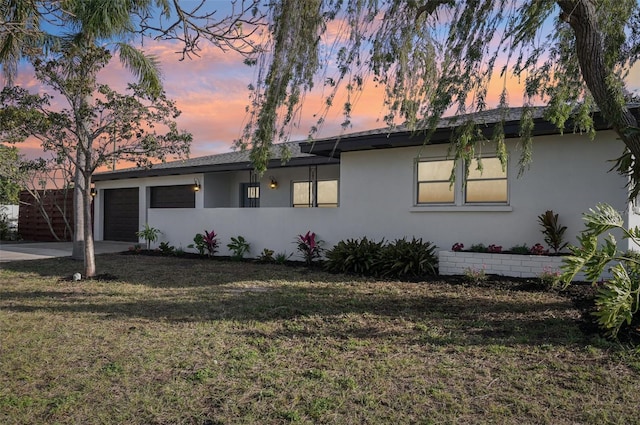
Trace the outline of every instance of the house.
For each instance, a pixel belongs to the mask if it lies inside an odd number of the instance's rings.
[[[280,252],[295,253],[294,237],[311,229],[329,248],[340,240],[365,236],[378,240],[415,236],[432,242],[445,251],[458,241],[468,246],[478,243],[502,245],[505,249],[515,245],[544,243],[537,216],[550,209],[559,214],[560,223],[568,227],[567,238],[571,243],[583,228],[582,214],[601,202],[609,203],[622,213],[629,226],[640,225],[640,210],[627,202],[626,178],[610,170],[612,163],[623,151],[624,145],[596,113],[597,134],[594,140],[583,134],[573,134],[571,122],[563,134],[542,117],[542,109],[535,109],[533,152],[533,161],[529,169],[519,176],[519,109],[510,110],[504,125],[508,155],[507,168],[503,171],[490,143],[482,148],[484,172],[471,171],[467,185],[463,185],[462,170],[458,167],[453,187],[448,180],[454,162],[446,154],[451,133],[469,117],[457,117],[442,119],[429,144],[424,145],[422,136],[401,127],[363,132],[309,142],[287,143],[292,158],[283,164],[277,153],[267,172],[261,177],[254,175],[247,152],[234,152],[161,164],[149,169],[120,170],[95,175],[95,240],[138,241],[134,233],[147,223],[162,232],[160,240],[186,249],[196,233],[214,229],[221,242],[220,254],[230,254],[225,247],[231,237],[243,235],[251,245],[251,255],[256,256],[265,248]],[[487,136],[501,118],[495,110],[473,116]],[[633,104],[632,113],[639,115],[640,107]]]

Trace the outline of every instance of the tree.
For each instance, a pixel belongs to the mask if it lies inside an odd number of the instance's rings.
[[[219,20],[215,19],[215,11],[206,11],[203,0],[191,10],[184,9],[178,0],[113,0],[106,3],[101,0],[35,0],[7,0],[0,2],[0,63],[9,86],[11,85],[20,59],[27,58],[41,72],[38,78],[42,78],[62,93],[69,102],[73,114],[66,122],[77,130],[75,152],[70,152],[68,147],[57,155],[75,155],[73,161],[76,166],[74,181],[74,258],[85,258],[85,274],[92,276],[95,272],[92,235],[89,241],[86,236],[92,232],[90,221],[85,221],[89,210],[90,188],[87,184],[94,169],[92,160],[94,135],[89,133],[92,116],[88,114],[93,96],[97,88],[97,74],[111,57],[102,46],[108,44],[118,51],[120,60],[138,77],[138,85],[135,90],[138,97],[163,98],[159,67],[156,59],[146,55],[130,43],[135,37],[168,40],[178,40],[184,43],[183,57],[197,54],[201,37],[223,49],[232,49],[245,53],[255,49],[250,37],[259,25],[260,17],[254,0],[233,1],[231,14]],[[58,69],[52,72],[47,71],[48,66]],[[54,28],[53,32],[47,32],[46,28]]]
[[[93,173],[100,167],[109,164],[115,159],[133,161],[142,166],[149,166],[153,160],[164,160],[168,157],[187,155],[192,135],[179,131],[174,120],[180,114],[172,101],[168,100],[162,91],[154,97],[139,85],[129,85],[130,94],[124,95],[115,92],[105,85],[97,84],[97,96],[89,102],[83,97],[87,86],[84,81],[84,76],[90,74],[92,69],[104,67],[109,61],[111,55],[105,49],[97,47],[86,51],[80,62],[75,61],[72,72],[67,59],[34,62],[37,79],[63,96],[69,105],[68,109],[56,110],[51,107],[49,94],[32,94],[20,87],[6,87],[0,94],[3,106],[0,110],[0,135],[9,140],[21,140],[28,136],[36,137],[46,151],[52,152],[57,163],[69,161],[73,164],[76,175],[73,183],[82,187],[83,206],[82,217],[87,225],[83,226],[85,271],[85,276],[92,276],[96,273],[91,224],[91,181]],[[113,143],[112,134],[119,134],[117,144]]]
[[[254,87],[248,124],[238,145],[251,148],[256,169],[262,172],[267,166],[272,140],[287,136],[289,126],[296,122],[305,93],[313,87],[319,72],[323,71],[327,108],[334,104],[336,87],[344,84],[350,97],[344,105],[345,127],[350,125],[351,98],[364,87],[367,76],[385,87],[386,122],[391,126],[401,121],[414,130],[425,130],[425,144],[444,113],[450,111],[461,115],[486,110],[489,84],[493,80],[504,81],[499,106],[504,112],[509,105],[508,78],[516,78],[524,83],[524,106],[521,121],[522,144],[521,171],[531,162],[532,105],[537,101],[547,102],[546,117],[562,130],[572,117],[576,131],[594,134],[592,112],[596,106],[625,144],[627,149],[618,160],[617,170],[630,178],[630,196],[635,197],[640,191],[640,144],[640,137],[628,129],[638,124],[625,105],[625,77],[640,55],[640,7],[636,0],[466,0],[352,0],[348,1],[312,0],[302,3],[292,0],[280,0],[272,3],[270,19],[271,44],[254,63],[265,67]],[[470,115],[451,143],[453,157],[468,167],[469,159],[479,155],[478,144],[485,141]],[[499,125],[492,139],[504,164],[506,158],[503,128]],[[333,55],[322,56],[330,47],[335,50]],[[317,124],[322,125],[325,115],[321,114]],[[313,126],[310,136],[318,129]]]
[[[11,177],[19,170],[17,165],[20,157],[18,150],[15,146],[7,146],[3,144],[0,144],[0,205],[5,204],[18,204],[21,186],[14,181]]]

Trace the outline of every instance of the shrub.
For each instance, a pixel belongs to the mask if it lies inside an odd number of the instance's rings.
[[[258,258],[259,261],[264,262],[273,262],[275,261],[274,256],[274,251],[266,248],[264,248],[262,252]]]
[[[530,248],[525,244],[521,245],[517,245],[510,248],[509,251],[516,254],[523,254],[523,255],[531,253],[530,252]]]
[[[487,251],[490,253],[501,253],[502,251],[502,246],[492,244],[488,246]]]
[[[429,242],[423,242],[421,238],[417,240],[414,236],[411,241],[407,241],[406,238],[396,240],[386,245],[381,253],[379,267],[381,276],[401,278],[406,277],[420,277],[425,275],[437,273],[437,258],[434,252],[437,247]]]
[[[486,281],[488,278],[486,271],[485,265],[483,265],[482,268],[468,267],[464,270],[464,277],[467,282],[475,284],[479,284]]]
[[[175,254],[175,247],[171,245],[167,242],[161,242],[158,249],[160,250],[161,254],[166,256]]]
[[[231,242],[227,245],[228,249],[233,251],[232,258],[238,260],[242,259],[246,253],[250,252],[250,245],[243,236],[238,236],[237,238],[231,237]]]
[[[218,250],[219,242],[217,239],[217,236],[213,230],[209,232],[205,230],[204,234],[197,233],[193,239],[194,243],[189,245],[188,244],[188,248],[196,248],[200,255],[205,255],[205,251],[209,256],[213,256]]]
[[[378,274],[381,254],[384,248],[384,240],[375,242],[364,237],[361,239],[349,239],[338,242],[334,247],[326,252],[326,258],[325,267],[329,272],[344,273],[353,273],[363,275],[374,275]]]
[[[290,253],[288,254],[285,252],[280,252],[275,255],[274,260],[277,264],[282,264],[286,263],[293,254],[294,253]]]
[[[464,244],[460,243],[454,243],[451,249],[452,251],[457,252],[462,251],[464,248]]]
[[[541,285],[547,289],[555,287],[558,283],[560,279],[560,275],[561,275],[559,271],[555,271],[547,266],[543,270],[538,276]]]
[[[544,240],[550,248],[556,253],[565,248],[569,244],[564,241],[564,234],[568,227],[559,225],[558,214],[554,214],[552,210],[547,210],[545,213],[538,216],[538,220],[543,229],[542,232],[544,236]]]
[[[474,252],[479,252],[483,253],[488,252],[488,249],[484,244],[480,243],[472,245],[469,251]]]
[[[621,216],[614,208],[606,204],[598,204],[596,210],[590,209],[589,213],[583,214],[586,227],[578,238],[580,246],[569,246],[572,255],[563,259],[563,273],[561,279],[565,287],[570,284],[578,272],[583,270],[587,279],[595,285],[605,269],[609,269],[611,278],[600,287],[596,296],[594,314],[601,329],[609,336],[615,338],[622,327],[632,325],[640,308],[640,255],[634,254],[630,255],[618,251],[615,238],[608,232],[616,229],[622,233],[622,238],[631,240],[636,246],[640,248],[640,228],[627,229]]]
[[[304,259],[306,264],[309,265],[316,259],[321,257],[322,253],[321,245],[324,243],[320,240],[316,238],[316,233],[309,231],[304,235],[298,235],[296,241],[298,250],[301,254]]]
[[[151,242],[155,242],[158,238],[158,236],[161,232],[157,229],[149,226],[146,222],[144,228],[141,230],[136,232],[136,236],[145,240],[146,242],[147,250],[150,250]]]
[[[531,247],[530,252],[530,254],[535,255],[544,255],[548,253],[548,252],[541,244],[537,243],[535,245]]]

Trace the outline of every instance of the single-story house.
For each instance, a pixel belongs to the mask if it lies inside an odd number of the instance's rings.
[[[533,149],[533,162],[529,168],[519,177],[519,108],[513,108],[504,122],[508,159],[506,170],[502,169],[490,142],[482,148],[484,172],[471,171],[467,185],[463,186],[462,169],[456,169],[458,177],[452,187],[448,181],[453,162],[447,152],[452,131],[470,117],[443,118],[428,144],[424,145],[424,136],[401,127],[368,131],[319,140],[287,143],[292,158],[284,164],[279,158],[279,149],[273,149],[276,156],[263,176],[255,176],[247,152],[233,152],[160,164],[148,169],[131,169],[95,174],[95,239],[139,242],[134,233],[147,223],[162,232],[159,239],[186,250],[196,233],[213,230],[219,235],[222,256],[230,253],[225,246],[231,238],[242,234],[251,245],[251,256],[258,256],[264,247],[279,252],[295,253],[294,237],[309,231],[316,232],[327,248],[346,238],[392,239],[415,236],[434,243],[441,249],[449,250],[454,243],[500,245],[505,249],[516,245],[545,243],[537,217],[549,209],[559,214],[560,223],[568,227],[566,239],[572,243],[583,228],[582,214],[602,202],[610,204],[622,213],[629,226],[640,226],[640,209],[627,201],[626,179],[609,168],[625,147],[613,130],[595,113],[597,135],[593,141],[586,135],[573,133],[572,122],[563,133],[543,118],[541,109],[535,109]],[[488,138],[501,117],[495,110],[473,116]],[[640,105],[633,105],[632,112],[639,117]]]

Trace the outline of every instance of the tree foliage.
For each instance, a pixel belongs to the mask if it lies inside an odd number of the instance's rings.
[[[386,123],[392,126],[400,122],[415,130],[424,130],[426,143],[445,111],[466,116],[451,146],[451,154],[458,161],[480,156],[479,145],[485,141],[472,114],[487,109],[487,95],[492,80],[503,84],[498,108],[505,111],[514,95],[508,91],[507,80],[514,77],[524,84],[522,100],[520,168],[524,170],[530,164],[533,121],[532,106],[539,102],[547,103],[546,117],[563,131],[569,122],[571,130],[594,135],[593,112],[597,106],[627,146],[620,171],[631,176],[632,197],[640,190],[640,165],[631,158],[640,156],[640,138],[626,131],[638,123],[625,104],[625,77],[640,55],[640,7],[636,0],[580,0],[562,1],[540,0],[472,0],[456,2],[449,0],[318,0],[301,3],[291,0],[278,0],[270,8],[271,40],[255,63],[268,69],[260,74],[253,90],[248,124],[238,145],[251,148],[257,170],[264,171],[270,155],[269,147],[275,139],[286,137],[307,92],[320,74],[324,80],[327,109],[333,105],[337,88],[342,83],[349,96],[343,107],[345,128],[349,126],[353,98],[363,89],[368,77],[385,88]],[[500,158],[505,161],[504,132],[499,124],[492,138]],[[310,132],[312,137],[325,119],[326,108]]]
[[[20,59],[28,59],[36,70],[36,78],[64,96],[70,109],[56,112],[48,107],[51,98],[16,91],[6,92],[7,100],[14,102],[4,109],[4,130],[12,141],[21,140],[30,133],[39,137],[45,150],[53,151],[56,158],[68,158],[75,165],[74,188],[74,258],[84,258],[86,275],[91,276],[95,273],[95,265],[91,224],[91,176],[95,169],[111,158],[131,159],[149,165],[151,158],[162,159],[166,155],[186,153],[187,135],[179,133],[172,120],[178,115],[174,105],[163,95],[158,59],[133,46],[135,42],[150,38],[158,40],[176,40],[182,43],[182,58],[198,54],[201,40],[205,40],[224,50],[231,49],[245,54],[256,50],[251,35],[261,24],[257,0],[233,0],[230,14],[220,17],[202,2],[188,3],[171,0],[4,0],[0,2],[0,65],[10,88]],[[111,52],[117,52],[121,61],[138,79],[131,96],[121,96],[98,84],[97,73],[111,60]],[[143,123],[163,123],[170,130],[162,136],[139,127]],[[121,138],[113,152],[108,154],[105,127]],[[30,125],[21,127],[13,118]],[[116,118],[123,124],[118,126]]]
[[[181,2],[176,0],[76,0],[2,0],[0,4],[0,64],[9,83],[13,80],[20,59],[48,52],[49,48],[61,45],[80,34],[99,40],[109,40],[120,53],[124,61],[135,72],[142,68],[135,63],[144,59],[131,45],[147,39],[177,42],[181,58],[197,56],[203,42],[211,44],[225,51],[232,50],[245,54],[254,53],[258,48],[254,41],[254,34],[263,24],[263,17],[258,0],[233,0],[229,2],[231,6],[226,13],[221,14],[201,0],[194,2]]]
[[[624,240],[632,241],[636,249],[640,247],[640,228],[627,229],[621,216],[614,208],[606,204],[601,204],[584,215],[586,228],[578,238],[580,246],[570,246],[571,255],[563,260],[561,279],[567,287],[580,271],[584,271],[586,278],[595,285],[606,271],[612,276],[599,286],[596,298],[596,310],[594,314],[601,329],[609,336],[616,337],[623,326],[632,324],[640,308],[640,255],[635,251],[622,252],[618,250],[616,240],[611,231],[619,232]]]
[[[120,94],[95,81],[97,73],[109,62],[111,55],[106,49],[95,46],[85,46],[79,55],[65,50],[55,59],[33,58],[37,80],[62,96],[66,103],[66,107],[58,108],[51,105],[52,96],[48,94],[33,94],[23,88],[15,86],[5,87],[0,94],[0,136],[5,140],[15,142],[21,141],[28,137],[34,137],[39,140],[44,150],[51,153],[54,164],[68,162],[74,170],[74,189],[80,188],[74,199],[82,208],[74,212],[74,219],[83,218],[85,274],[91,277],[95,272],[93,244],[91,229],[91,177],[99,167],[107,165],[116,160],[132,161],[142,166],[149,166],[153,161],[164,160],[169,156],[181,157],[188,154],[192,135],[178,130],[175,120],[180,114],[173,102],[166,98],[164,92],[151,93],[142,85],[129,84],[129,94]]]
[[[12,204],[17,205],[19,200],[19,194],[21,186],[12,179],[13,176],[18,173],[19,169],[18,163],[20,155],[16,147],[0,144],[0,205],[7,204]]]

